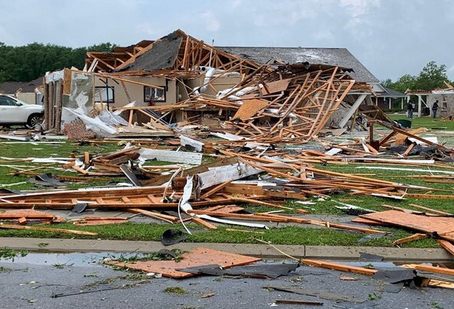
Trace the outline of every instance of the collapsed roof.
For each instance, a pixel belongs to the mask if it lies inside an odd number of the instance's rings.
[[[379,81],[368,69],[345,48],[313,48],[291,47],[218,47],[225,51],[239,56],[246,59],[249,59],[261,64],[270,63],[284,63],[291,64],[309,62],[307,63],[325,64],[335,66],[352,68],[354,70],[351,74],[354,79],[359,82],[378,83]]]

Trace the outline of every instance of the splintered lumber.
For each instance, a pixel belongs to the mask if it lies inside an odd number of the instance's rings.
[[[0,220],[13,219],[18,219],[22,218],[31,219],[45,219],[49,220],[58,219],[58,221],[64,221],[64,219],[51,214],[31,209],[18,209],[16,210],[9,210],[4,212],[0,212]]]
[[[324,226],[325,226],[329,228],[335,228],[349,230],[361,232],[369,234],[385,234],[388,232],[378,230],[363,228],[355,226],[341,224],[337,223],[333,223],[328,221],[310,220],[307,220],[310,221],[307,223],[315,225]]]
[[[452,214],[450,213],[438,210],[437,210],[423,206],[415,204],[408,204],[413,207],[425,210],[431,213],[433,213],[446,216],[451,216]]]
[[[300,300],[281,299],[277,299],[276,301],[275,299],[275,304],[289,304],[306,305],[319,306],[323,306],[323,304],[325,303],[316,301]]]
[[[361,217],[379,222],[385,222],[397,226],[429,234],[436,233],[441,237],[449,241],[454,241],[454,218],[450,217],[437,217],[411,214],[394,210],[390,210],[386,211],[363,215],[359,216]]]
[[[394,241],[393,244],[395,246],[401,245],[406,243],[414,241],[428,238],[428,235],[426,234],[421,233],[417,233],[410,236],[399,239]]]
[[[318,267],[336,270],[346,272],[348,272],[360,274],[371,276],[375,274],[378,271],[374,269],[363,268],[365,267],[359,267],[342,264],[336,263],[317,260],[307,259],[302,259],[301,262],[303,264],[314,267]]]
[[[94,226],[103,225],[118,224],[127,223],[128,219],[124,218],[114,217],[85,217],[83,218],[71,220],[75,226]]]
[[[204,199],[209,197],[215,193],[221,190],[226,186],[232,182],[234,180],[229,180],[216,186],[202,195],[200,198],[200,199]]]
[[[55,228],[48,228],[32,226],[13,225],[7,224],[0,224],[0,228],[7,229],[17,229],[24,230],[41,231],[59,233],[70,234],[83,235],[92,236],[96,236],[99,234],[98,233],[76,230],[65,229]]]
[[[177,279],[195,276],[197,274],[181,271],[180,269],[190,268],[216,264],[224,268],[246,265],[255,262],[259,261],[262,259],[252,257],[204,248],[197,248],[191,252],[180,254],[181,260],[177,262],[173,260],[167,260],[157,261],[153,260],[147,261],[136,261],[132,263],[128,263],[119,261],[107,261],[106,264],[121,267],[126,267],[130,269],[142,271],[148,273],[158,273],[163,275],[163,276]]]
[[[146,216],[154,218],[160,220],[170,223],[174,223],[179,221],[179,218],[172,216],[159,213],[142,209],[134,208],[130,208],[132,209],[128,209],[128,211],[135,213],[141,214]]]
[[[454,269],[453,269],[442,267],[431,266],[422,264],[417,264],[419,265],[410,265],[412,269],[413,268],[417,270],[424,271],[441,274],[447,275],[454,276]]]
[[[454,246],[451,242],[444,240],[437,240],[438,243],[447,251],[453,256],[454,256]]]
[[[201,225],[211,230],[217,230],[217,227],[214,225],[200,218],[196,217],[193,217],[191,218],[194,223]]]
[[[233,197],[232,196],[231,201],[245,203],[253,204],[258,205],[265,206],[273,208],[283,209],[288,210],[294,210],[290,207],[288,207],[274,204],[257,200],[255,199],[246,198],[238,197]]]

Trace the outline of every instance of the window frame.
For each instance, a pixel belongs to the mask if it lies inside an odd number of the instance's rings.
[[[93,97],[94,103],[104,103],[111,104],[115,103],[115,87],[113,86],[109,86],[105,85],[103,86],[95,86],[94,95]],[[106,101],[104,101],[102,96],[103,94],[101,91],[101,101],[97,100],[97,98],[96,98],[99,94],[99,89],[105,89],[106,91]],[[112,97],[108,96],[107,95],[107,94],[110,88],[112,91],[111,90]],[[108,100],[107,101],[107,96],[110,99]]]
[[[166,102],[166,97],[167,87],[165,86],[160,86],[164,89],[158,89],[146,86],[144,86],[143,89],[143,96],[144,102]],[[163,98],[161,99],[155,99],[157,98],[156,93],[158,91],[162,91],[163,95]],[[153,100],[151,97],[153,94],[154,92],[155,94]]]

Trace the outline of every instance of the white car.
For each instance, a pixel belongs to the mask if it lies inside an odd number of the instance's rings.
[[[44,110],[42,105],[29,104],[21,101],[11,96],[7,95],[0,94],[0,125],[26,125],[29,127],[34,127],[41,122],[42,118],[44,114]]]

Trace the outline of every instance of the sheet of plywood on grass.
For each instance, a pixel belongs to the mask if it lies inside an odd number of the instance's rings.
[[[159,273],[166,277],[177,278],[184,278],[194,276],[194,274],[177,270],[186,268],[217,264],[224,268],[245,265],[262,260],[261,259],[252,257],[204,248],[197,248],[191,252],[181,254],[182,260],[176,263],[174,260],[158,261],[137,261],[133,263],[127,263],[115,261],[108,261],[107,264],[147,272]]]
[[[269,105],[269,102],[262,100],[256,99],[252,99],[250,100],[244,100],[242,105],[241,106],[237,111],[233,117],[233,119],[241,119],[242,121],[246,121],[252,117],[256,114],[261,110]]]
[[[379,222],[372,220],[364,218],[358,217],[356,218],[351,220],[351,222],[363,224],[370,225],[386,226],[390,226],[391,225],[383,222]]]
[[[380,222],[383,222],[410,229],[427,233],[436,233],[447,240],[454,241],[454,218],[450,217],[431,217],[420,215],[410,214],[394,210],[390,210],[386,211],[369,214],[359,216],[360,217]]]

